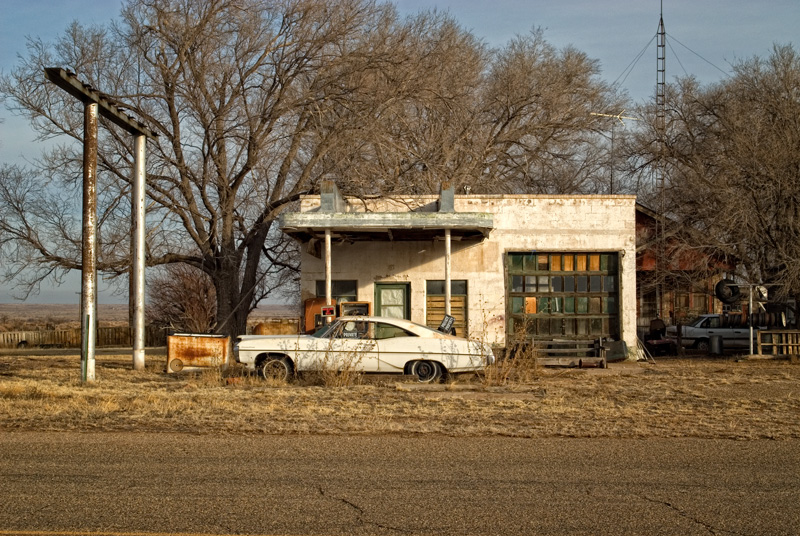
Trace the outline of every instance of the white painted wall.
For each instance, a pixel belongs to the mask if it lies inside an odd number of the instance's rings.
[[[468,279],[470,337],[480,337],[500,345],[505,343],[505,284],[504,255],[508,251],[577,252],[620,252],[620,324],[622,336],[629,348],[636,348],[635,196],[515,196],[473,195],[455,197],[455,212],[485,212],[494,214],[494,229],[483,242],[452,242],[452,279]],[[374,301],[374,282],[408,282],[411,286],[411,308],[413,321],[425,324],[425,281],[431,279],[444,279],[444,240],[419,242],[357,242],[353,244],[332,244],[332,279],[358,279],[358,300]],[[304,251],[301,262],[301,291],[303,300],[315,296],[315,280],[324,280],[324,262]],[[381,201],[381,211],[405,211],[410,206],[423,205],[425,211],[435,208],[436,196],[421,196],[393,203]],[[319,205],[319,196],[309,196],[303,200],[301,211],[314,211]],[[364,204],[351,202],[353,212],[364,211]]]

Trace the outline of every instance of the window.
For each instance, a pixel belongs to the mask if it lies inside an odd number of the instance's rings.
[[[337,303],[356,301],[357,297],[357,280],[332,280],[332,298],[336,300]],[[316,280],[316,297],[325,297],[325,280]]]
[[[512,337],[520,334],[531,337],[576,339],[619,336],[618,286],[618,254],[613,252],[589,253],[574,253],[552,252],[544,253],[512,252],[507,255],[508,291],[507,312],[507,333]]]
[[[377,323],[375,329],[375,338],[380,340],[385,339],[403,337],[412,337],[417,336],[399,327],[383,323]]]
[[[426,285],[426,325],[435,330],[440,326],[445,314],[445,280],[427,280]],[[453,327],[457,336],[467,337],[467,280],[451,280],[451,315],[454,319]]]

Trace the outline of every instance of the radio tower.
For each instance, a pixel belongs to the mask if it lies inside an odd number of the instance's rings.
[[[666,170],[665,149],[666,123],[665,68],[665,28],[663,20],[663,0],[662,1],[657,37],[657,74],[656,97],[656,126],[659,143],[659,152],[656,169],[656,184],[659,203],[659,217],[656,224],[657,244],[656,278],[657,284],[656,292],[657,308],[661,317],[665,318],[664,290],[666,274],[666,235],[665,226],[666,220],[665,181]]]

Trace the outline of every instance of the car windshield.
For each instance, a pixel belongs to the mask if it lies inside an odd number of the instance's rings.
[[[701,316],[692,320],[688,325],[692,327],[700,327],[700,326],[708,317]]]
[[[312,337],[319,338],[325,338],[326,335],[330,330],[334,324],[332,323],[330,324],[324,325],[315,331],[312,335]]]

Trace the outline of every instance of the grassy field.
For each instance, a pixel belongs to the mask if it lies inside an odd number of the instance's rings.
[[[347,387],[322,386],[313,377],[288,385],[272,385],[234,369],[177,375],[164,374],[164,356],[148,356],[147,371],[132,372],[129,355],[97,356],[95,383],[81,384],[79,358],[74,356],[0,355],[0,430],[171,431],[236,434],[441,434],[451,436],[573,437],[619,437],[627,438],[678,437],[746,439],[787,439],[800,437],[800,365],[790,361],[719,359],[660,359],[656,364],[635,363],[611,364],[609,369],[536,369],[504,385],[474,375],[436,386],[424,386],[390,377],[362,377]]]

